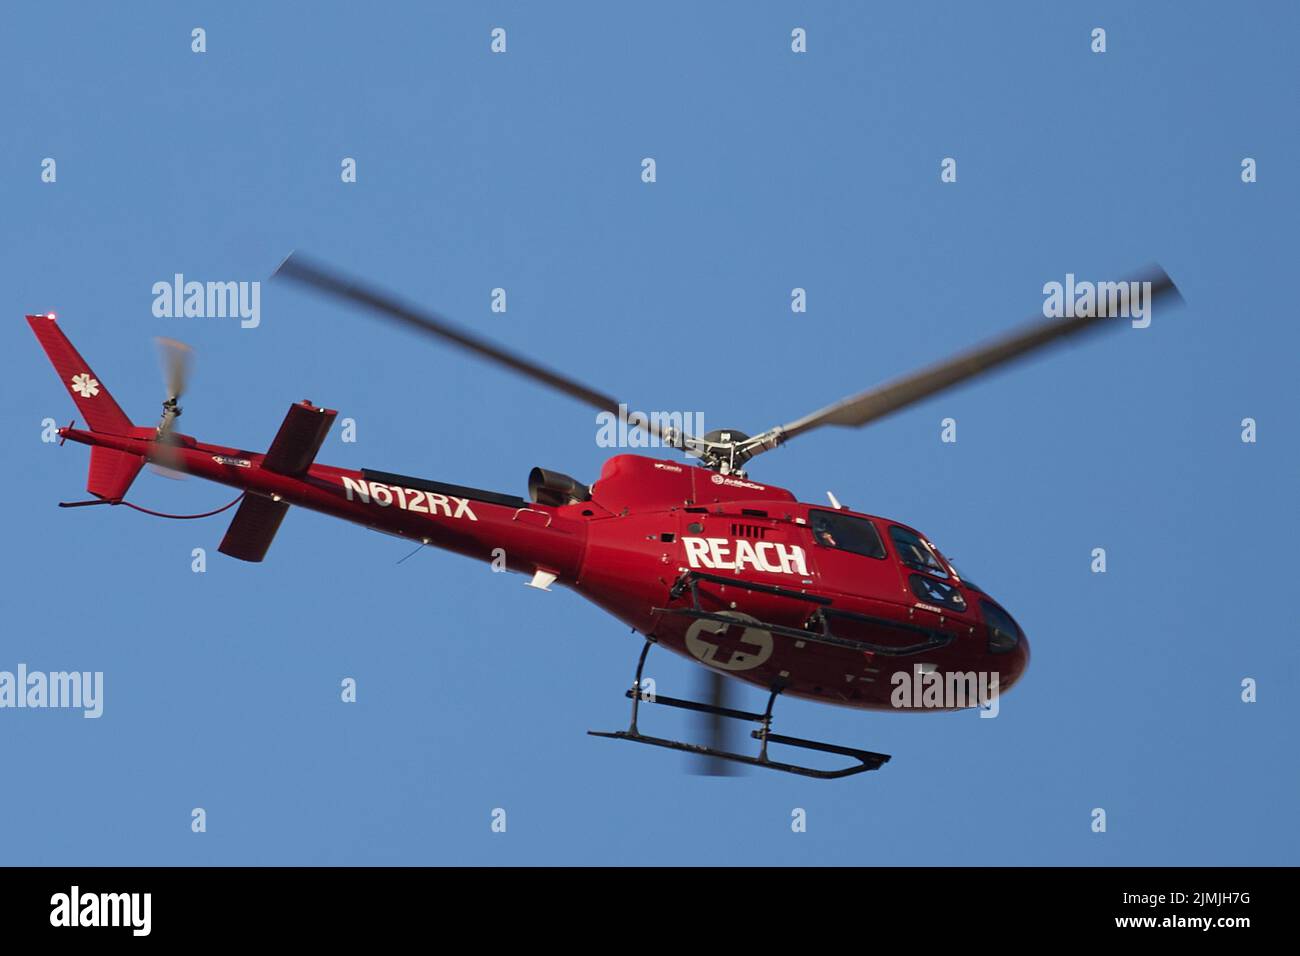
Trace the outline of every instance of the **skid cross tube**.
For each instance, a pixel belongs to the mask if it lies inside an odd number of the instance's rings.
[[[771,733],[772,713],[775,701],[783,688],[772,688],[764,713],[760,714],[693,701],[663,696],[643,697],[641,688],[643,670],[653,639],[647,639],[639,658],[633,686],[625,693],[632,701],[630,725],[627,730],[610,732],[588,731],[589,735],[637,742],[799,775],[822,779],[839,778],[877,769],[890,759],[890,755],[816,741]],[[638,728],[639,705],[642,701],[716,715],[721,717],[758,723],[761,728],[751,731],[751,737],[760,741],[759,755],[753,756],[718,750],[711,747],[642,734]],[[849,757],[857,761],[856,765],[834,770],[824,770],[773,760],[768,755],[769,743]]]

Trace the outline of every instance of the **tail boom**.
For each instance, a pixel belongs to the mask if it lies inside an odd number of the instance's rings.
[[[71,441],[110,449],[152,461],[162,460],[169,468],[240,489],[267,502],[239,508],[221,550],[242,560],[261,561],[283,516],[283,508],[266,505],[294,505],[347,520],[383,532],[488,562],[501,552],[507,569],[531,575],[539,569],[554,573],[562,584],[576,583],[585,542],[585,524],[548,507],[534,504],[522,507],[432,493],[374,481],[363,472],[314,463],[299,474],[287,475],[264,466],[268,455],[198,442],[189,436],[174,434],[179,445],[161,446],[152,439],[153,429],[137,429],[136,436],[115,436],[74,428],[63,428],[59,434]]]

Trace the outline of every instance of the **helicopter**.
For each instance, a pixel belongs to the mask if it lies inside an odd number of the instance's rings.
[[[535,588],[567,587],[612,615],[644,639],[631,688],[628,728],[589,734],[693,753],[709,759],[822,779],[845,777],[880,768],[890,755],[772,732],[774,704],[781,695],[864,710],[899,711],[898,677],[906,674],[931,685],[991,672],[998,692],[1014,686],[1029,665],[1029,640],[1006,608],[959,572],[924,533],[899,521],[846,509],[830,494],[828,506],[801,502],[791,491],[751,479],[746,466],[756,457],[823,426],[859,427],[1058,342],[1103,328],[1112,313],[1103,306],[1061,319],[1037,319],[993,341],[752,436],[732,427],[694,436],[643,416],[630,417],[620,401],[467,331],[443,318],[294,254],[284,260],[274,274],[455,346],[651,433],[663,445],[686,450],[694,460],[680,462],[631,453],[613,455],[590,484],[541,466],[530,470],[525,497],[375,469],[347,470],[314,460],[338,413],[305,400],[292,405],[265,453],[203,442],[175,429],[192,353],[179,343],[162,339],[168,394],[157,426],[134,425],[61,330],[53,313],[25,317],[86,423],[59,428],[59,438],[90,446],[88,499],[59,506],[124,505],[158,515],[124,499],[145,463],[240,489],[237,508],[218,551],[248,563],[264,560],[290,506],[306,508],[477,560],[500,562]],[[709,669],[715,691],[703,702],[650,692],[643,677],[648,653],[656,644]],[[644,734],[639,727],[642,703],[695,711],[712,720],[715,731],[706,744]],[[762,713],[723,706],[723,677],[760,687],[768,696]],[[758,754],[740,753],[719,744],[722,721],[753,722]],[[773,759],[770,744],[847,758],[830,770]],[[1153,300],[1178,291],[1169,276],[1158,267],[1144,274]],[[987,703],[983,694],[955,701],[941,696],[921,710],[953,710]]]

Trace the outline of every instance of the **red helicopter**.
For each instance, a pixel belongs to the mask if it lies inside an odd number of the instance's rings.
[[[631,689],[631,722],[627,730],[592,733],[810,777],[841,777],[876,769],[891,758],[884,754],[772,733],[773,705],[780,694],[855,708],[897,710],[895,675],[905,672],[935,684],[947,675],[994,674],[997,688],[1005,691],[1022,676],[1029,658],[1028,639],[1001,604],[961,575],[924,534],[900,522],[831,505],[801,503],[790,491],[750,480],[744,466],[755,456],[821,425],[859,427],[1045,346],[1105,326],[1106,308],[1066,319],[1036,320],[1022,330],[752,437],[730,428],[695,437],[628,413],[618,401],[371,288],[349,281],[294,254],[275,273],[442,339],[608,413],[698,458],[698,465],[623,453],[610,458],[590,486],[557,471],[532,468],[527,498],[371,469],[355,471],[314,462],[337,413],[305,401],[293,404],[266,453],[198,441],[175,430],[189,352],[177,342],[165,345],[169,392],[157,426],[135,426],[48,314],[26,317],[89,428],[60,428],[60,437],[91,446],[87,489],[95,498],[60,506],[120,505],[145,462],[241,489],[238,509],[218,549],[227,556],[262,562],[291,504],[480,560],[496,560],[540,589],[563,584],[612,614],[645,638]],[[710,702],[676,699],[642,690],[647,651],[656,644],[768,693],[762,714],[722,706],[720,678]],[[704,712],[720,727],[722,719],[754,722],[757,756],[702,744],[645,735],[637,727],[641,702]],[[769,743],[832,754],[854,761],[844,768],[820,769],[771,759]],[[1177,290],[1163,270],[1148,275],[1152,299]],[[983,702],[940,700],[922,709],[950,710]]]

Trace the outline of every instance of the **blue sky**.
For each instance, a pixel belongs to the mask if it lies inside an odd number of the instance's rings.
[[[1286,594],[1296,517],[1295,360],[1300,340],[1284,287],[1296,246],[1295,10],[1287,5],[1065,4],[512,4],[137,4],[133,15],[50,2],[10,8],[0,42],[0,235],[4,441],[0,669],[103,670],[105,714],[1,710],[0,862],[52,864],[667,864],[1296,864],[1296,630]],[[1156,260],[1180,283],[1187,305],[932,400],[860,432],[825,428],[753,463],[754,478],[914,524],[1014,612],[1032,640],[1033,662],[997,717],[865,713],[785,700],[776,729],[893,753],[883,770],[845,781],[687,775],[683,756],[586,737],[585,730],[621,727],[638,639],[571,593],[538,593],[482,565],[427,550],[401,564],[402,542],[295,509],[260,567],[216,554],[227,518],[167,523],[123,509],[57,510],[83,493],[87,450],[41,443],[41,420],[75,414],[21,316],[50,309],[129,414],[152,424],[163,396],[151,338],[173,335],[200,352],[183,425],[204,440],[264,448],[291,402],[307,397],[358,421],[355,445],[330,436],[319,458],[521,493],[533,464],[593,480],[604,457],[589,410],[281,283],[265,285],[257,330],[223,319],[155,319],[150,287],[178,272],[199,280],[262,280],[294,248],[366,277],[646,409],[703,411],[706,423],[755,432],[962,348],[1030,317],[1048,280],[1116,278]],[[160,510],[203,511],[230,500],[226,488],[143,475],[131,498]],[[649,667],[663,694],[692,692],[692,666],[661,653]],[[673,714],[652,713],[642,729],[688,732]],[[489,53],[489,30],[507,29],[507,53]],[[808,29],[808,54],[789,51],[793,27]],[[339,702],[339,681],[358,680],[358,703]],[[808,313],[790,312],[791,288],[807,288]],[[942,158],[957,158],[958,182],[939,183]],[[489,311],[492,288],[507,288],[508,313]],[[340,183],[341,158],[357,159],[358,182]],[[939,442],[942,418],[958,420],[958,442]],[[209,549],[207,573],[190,572],[194,547]],[[1089,572],[1094,547],[1107,549],[1108,573]],[[1240,181],[1242,158],[1258,160],[1258,183]],[[191,808],[207,810],[207,833],[190,832]],[[1244,677],[1258,680],[1258,703],[1240,702]],[[1107,28],[1107,53],[1089,52],[1095,26]],[[1258,442],[1240,441],[1242,418],[1258,420]],[[193,27],[207,29],[207,53],[190,52]],[[1107,833],[1090,832],[1092,808],[1106,808]],[[56,158],[57,183],[40,182],[43,158]],[[794,807],[807,810],[807,833],[790,832]],[[657,160],[657,183],[640,182],[645,156]],[[489,831],[495,807],[507,810],[507,833]]]

